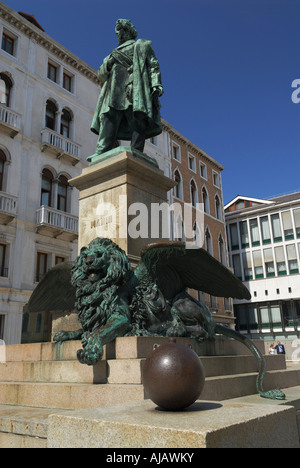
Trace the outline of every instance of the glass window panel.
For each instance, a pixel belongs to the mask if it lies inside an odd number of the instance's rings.
[[[282,328],[282,324],[280,307],[278,306],[272,306],[271,308],[271,312],[272,326],[275,328]]]
[[[294,239],[294,235],[292,221],[291,212],[289,211],[287,211],[282,213],[282,219],[284,231],[284,235],[286,240]]]
[[[280,221],[279,214],[277,214],[271,216],[272,229],[273,233],[274,242],[282,241],[282,235]]]
[[[277,267],[277,271],[279,276],[286,275],[287,272],[286,267],[284,252],[284,251],[283,247],[275,247],[275,256]]]
[[[239,278],[242,279],[242,271],[241,266],[240,255],[233,255],[232,258],[234,271],[235,275]]]
[[[271,242],[271,237],[269,224],[269,220],[267,216],[261,218],[261,227],[263,243],[266,244]]]
[[[239,245],[238,232],[237,225],[236,223],[234,224],[230,224],[230,230],[231,246],[233,250],[235,250],[239,249]]]
[[[247,223],[246,221],[242,221],[244,222],[240,222],[240,230],[241,244],[243,248],[248,247],[249,247],[249,237]]]
[[[295,211],[294,209],[294,219],[296,231],[297,238],[300,238],[300,209],[296,209]]]
[[[250,229],[252,244],[254,246],[260,245],[259,231],[257,219],[254,219],[250,220]]]
[[[249,304],[248,309],[249,325],[251,330],[259,329],[258,328],[258,315],[257,308],[254,306],[250,305]]]
[[[266,271],[267,277],[275,276],[275,269],[273,257],[273,253],[272,249],[264,249],[264,258]]]
[[[237,314],[239,330],[248,330],[248,323],[247,310],[245,306],[237,306],[237,311],[236,316]]]
[[[299,272],[298,265],[297,257],[296,252],[296,246],[294,244],[286,246],[287,254],[289,269],[289,273],[291,274],[295,274]]]
[[[251,254],[249,253],[243,253],[243,259],[244,273],[245,281],[253,279],[252,268]]]
[[[270,328],[269,313],[268,307],[261,307],[260,310],[261,318],[262,328]]]
[[[262,254],[260,250],[258,251],[254,251],[253,254],[253,258],[254,266],[255,276],[257,279],[265,277],[264,276],[262,258]]]

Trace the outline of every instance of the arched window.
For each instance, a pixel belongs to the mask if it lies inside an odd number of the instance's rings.
[[[52,172],[48,169],[44,169],[42,173],[42,178],[41,199],[41,206],[47,206],[51,207],[52,199],[52,192],[53,176]]]
[[[7,106],[8,107],[10,106],[11,96],[11,90],[13,85],[11,79],[5,74],[4,73],[0,73],[0,103]]]
[[[216,218],[220,220],[222,220],[222,216],[221,203],[218,195],[216,195],[215,198],[215,206]]]
[[[46,104],[45,126],[46,127],[52,130],[56,130],[56,118],[57,108],[54,102],[50,100],[48,100]]]
[[[178,170],[176,170],[174,174],[174,179],[176,183],[176,185],[174,188],[174,196],[178,198],[182,198],[182,179],[180,174]]]
[[[205,246],[206,250],[209,254],[213,255],[212,242],[212,240],[210,232],[208,228],[207,228],[205,232]]]
[[[205,187],[203,187],[202,192],[202,201],[205,214],[210,212],[209,207],[209,201],[207,192]]]
[[[67,177],[63,175],[61,175],[58,180],[58,188],[57,205],[57,209],[63,211],[67,212],[67,206],[68,186],[69,186]]]
[[[6,161],[6,157],[3,151],[1,149],[0,152],[0,191],[3,191],[4,183],[4,169]]]
[[[224,265],[226,266],[226,262],[225,251],[224,241],[222,236],[220,233],[218,241],[219,247],[219,254],[220,262]]]
[[[190,184],[190,190],[191,202],[192,206],[196,207],[196,205],[198,202],[198,193],[196,185],[193,179]]]
[[[62,135],[67,138],[70,138],[70,129],[72,118],[70,112],[65,109],[64,108],[61,117],[61,129],[60,131],[61,135]]]

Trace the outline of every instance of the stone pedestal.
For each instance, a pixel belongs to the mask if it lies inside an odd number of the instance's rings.
[[[174,187],[175,183],[164,175],[163,171],[158,168],[156,161],[143,154],[128,147],[120,147],[96,159],[89,167],[84,169],[81,175],[71,180],[70,183],[80,191],[79,200],[79,250],[97,237],[106,237],[111,239],[123,249],[133,263],[137,261],[142,248],[149,242],[159,240],[169,240],[169,235],[164,222],[164,231],[158,221],[157,210],[164,203],[165,211],[162,216],[166,222],[167,192]]]

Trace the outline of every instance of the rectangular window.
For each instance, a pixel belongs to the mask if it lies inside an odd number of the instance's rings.
[[[241,244],[243,249],[244,248],[249,247],[249,236],[248,232],[247,221],[244,221],[239,223],[240,229]]]
[[[264,249],[263,254],[264,252],[264,258],[266,274],[267,277],[274,277],[275,275],[275,269],[273,256],[273,252],[271,248],[269,249]]]
[[[252,280],[253,278],[252,267],[251,254],[249,253],[243,253],[243,259],[244,275],[245,281]]]
[[[7,260],[7,246],[4,244],[0,244],[0,276],[3,277],[8,277],[8,270],[6,262]]]
[[[196,172],[196,160],[194,156],[190,155],[189,154],[188,159],[189,169],[193,171],[194,172]]]
[[[201,162],[200,163],[200,176],[205,179],[207,179],[207,168],[206,164],[205,164]]]
[[[296,252],[296,247],[294,244],[286,246],[288,263],[289,269],[289,273],[291,274],[295,274],[299,273],[299,269],[298,264]]]
[[[234,270],[234,274],[240,279],[242,280],[242,271],[241,266],[240,255],[233,255],[232,257],[232,261]]]
[[[271,218],[272,229],[274,242],[281,242],[282,240],[282,234],[280,222],[279,214],[275,214],[277,215],[272,215]]]
[[[173,143],[172,148],[172,155],[174,159],[180,162],[181,160],[180,148],[177,144]]]
[[[260,245],[260,241],[259,232],[258,223],[257,219],[253,219],[251,220],[250,221],[250,230],[251,236],[252,246],[258,246]]]
[[[271,243],[271,237],[269,223],[268,217],[267,216],[265,217],[260,218],[263,244],[267,244]]]
[[[249,326],[251,331],[255,331],[258,330],[258,318],[257,307],[254,306],[250,304],[249,303],[248,308]]]
[[[4,334],[5,317],[5,315],[0,315],[0,339],[3,340]]]
[[[282,328],[282,322],[281,315],[281,311],[279,306],[271,306],[271,319],[273,328]]]
[[[238,250],[239,248],[239,242],[237,224],[235,223],[229,225],[230,232],[231,246],[232,250]]]
[[[3,50],[11,55],[14,55],[15,49],[15,39],[10,36],[6,33],[3,33],[2,40],[2,50]]]
[[[285,240],[293,240],[294,238],[294,233],[293,229],[291,213],[290,211],[285,211],[287,212],[282,212],[282,218],[284,233]]]
[[[269,311],[268,307],[261,307],[260,310],[261,317],[262,331],[268,331],[266,330],[271,328],[270,327]]]
[[[56,256],[55,259],[55,265],[57,265],[65,262],[65,258],[64,257]]]
[[[48,255],[44,253],[38,252],[37,255],[37,259],[36,278],[36,282],[42,281],[41,280],[47,272]]]
[[[284,251],[283,247],[275,247],[275,256],[277,268],[277,272],[278,276],[285,276],[287,273],[286,264],[285,260]]]
[[[58,67],[50,62],[48,62],[48,71],[47,76],[51,81],[56,82],[57,82],[58,72]]]
[[[220,178],[219,174],[213,171],[213,184],[217,187],[219,188],[220,186]]]
[[[253,252],[253,261],[254,265],[255,277],[257,279],[263,278],[264,276],[263,266],[262,259],[262,255],[260,250],[258,250]]]
[[[294,219],[296,231],[296,234],[297,238],[300,238],[300,209],[295,209],[294,212]]]
[[[63,88],[70,92],[72,92],[72,87],[73,77],[67,73],[65,71],[63,74]]]

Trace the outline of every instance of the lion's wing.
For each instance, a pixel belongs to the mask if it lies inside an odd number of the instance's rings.
[[[75,294],[76,291],[74,287],[71,283],[71,270],[73,266],[73,262],[65,262],[56,266],[47,272],[43,279],[41,280],[32,294],[29,301],[26,306],[26,309],[28,313],[47,311],[69,311],[74,310],[76,297]]]
[[[203,249],[185,249],[184,243],[169,242],[159,242],[151,244],[143,250],[141,254],[142,260],[151,274],[155,279],[159,288],[167,299],[172,299],[179,293],[187,288],[195,289],[219,297],[243,299],[250,299],[251,296],[248,290],[240,280],[228,269]]]

